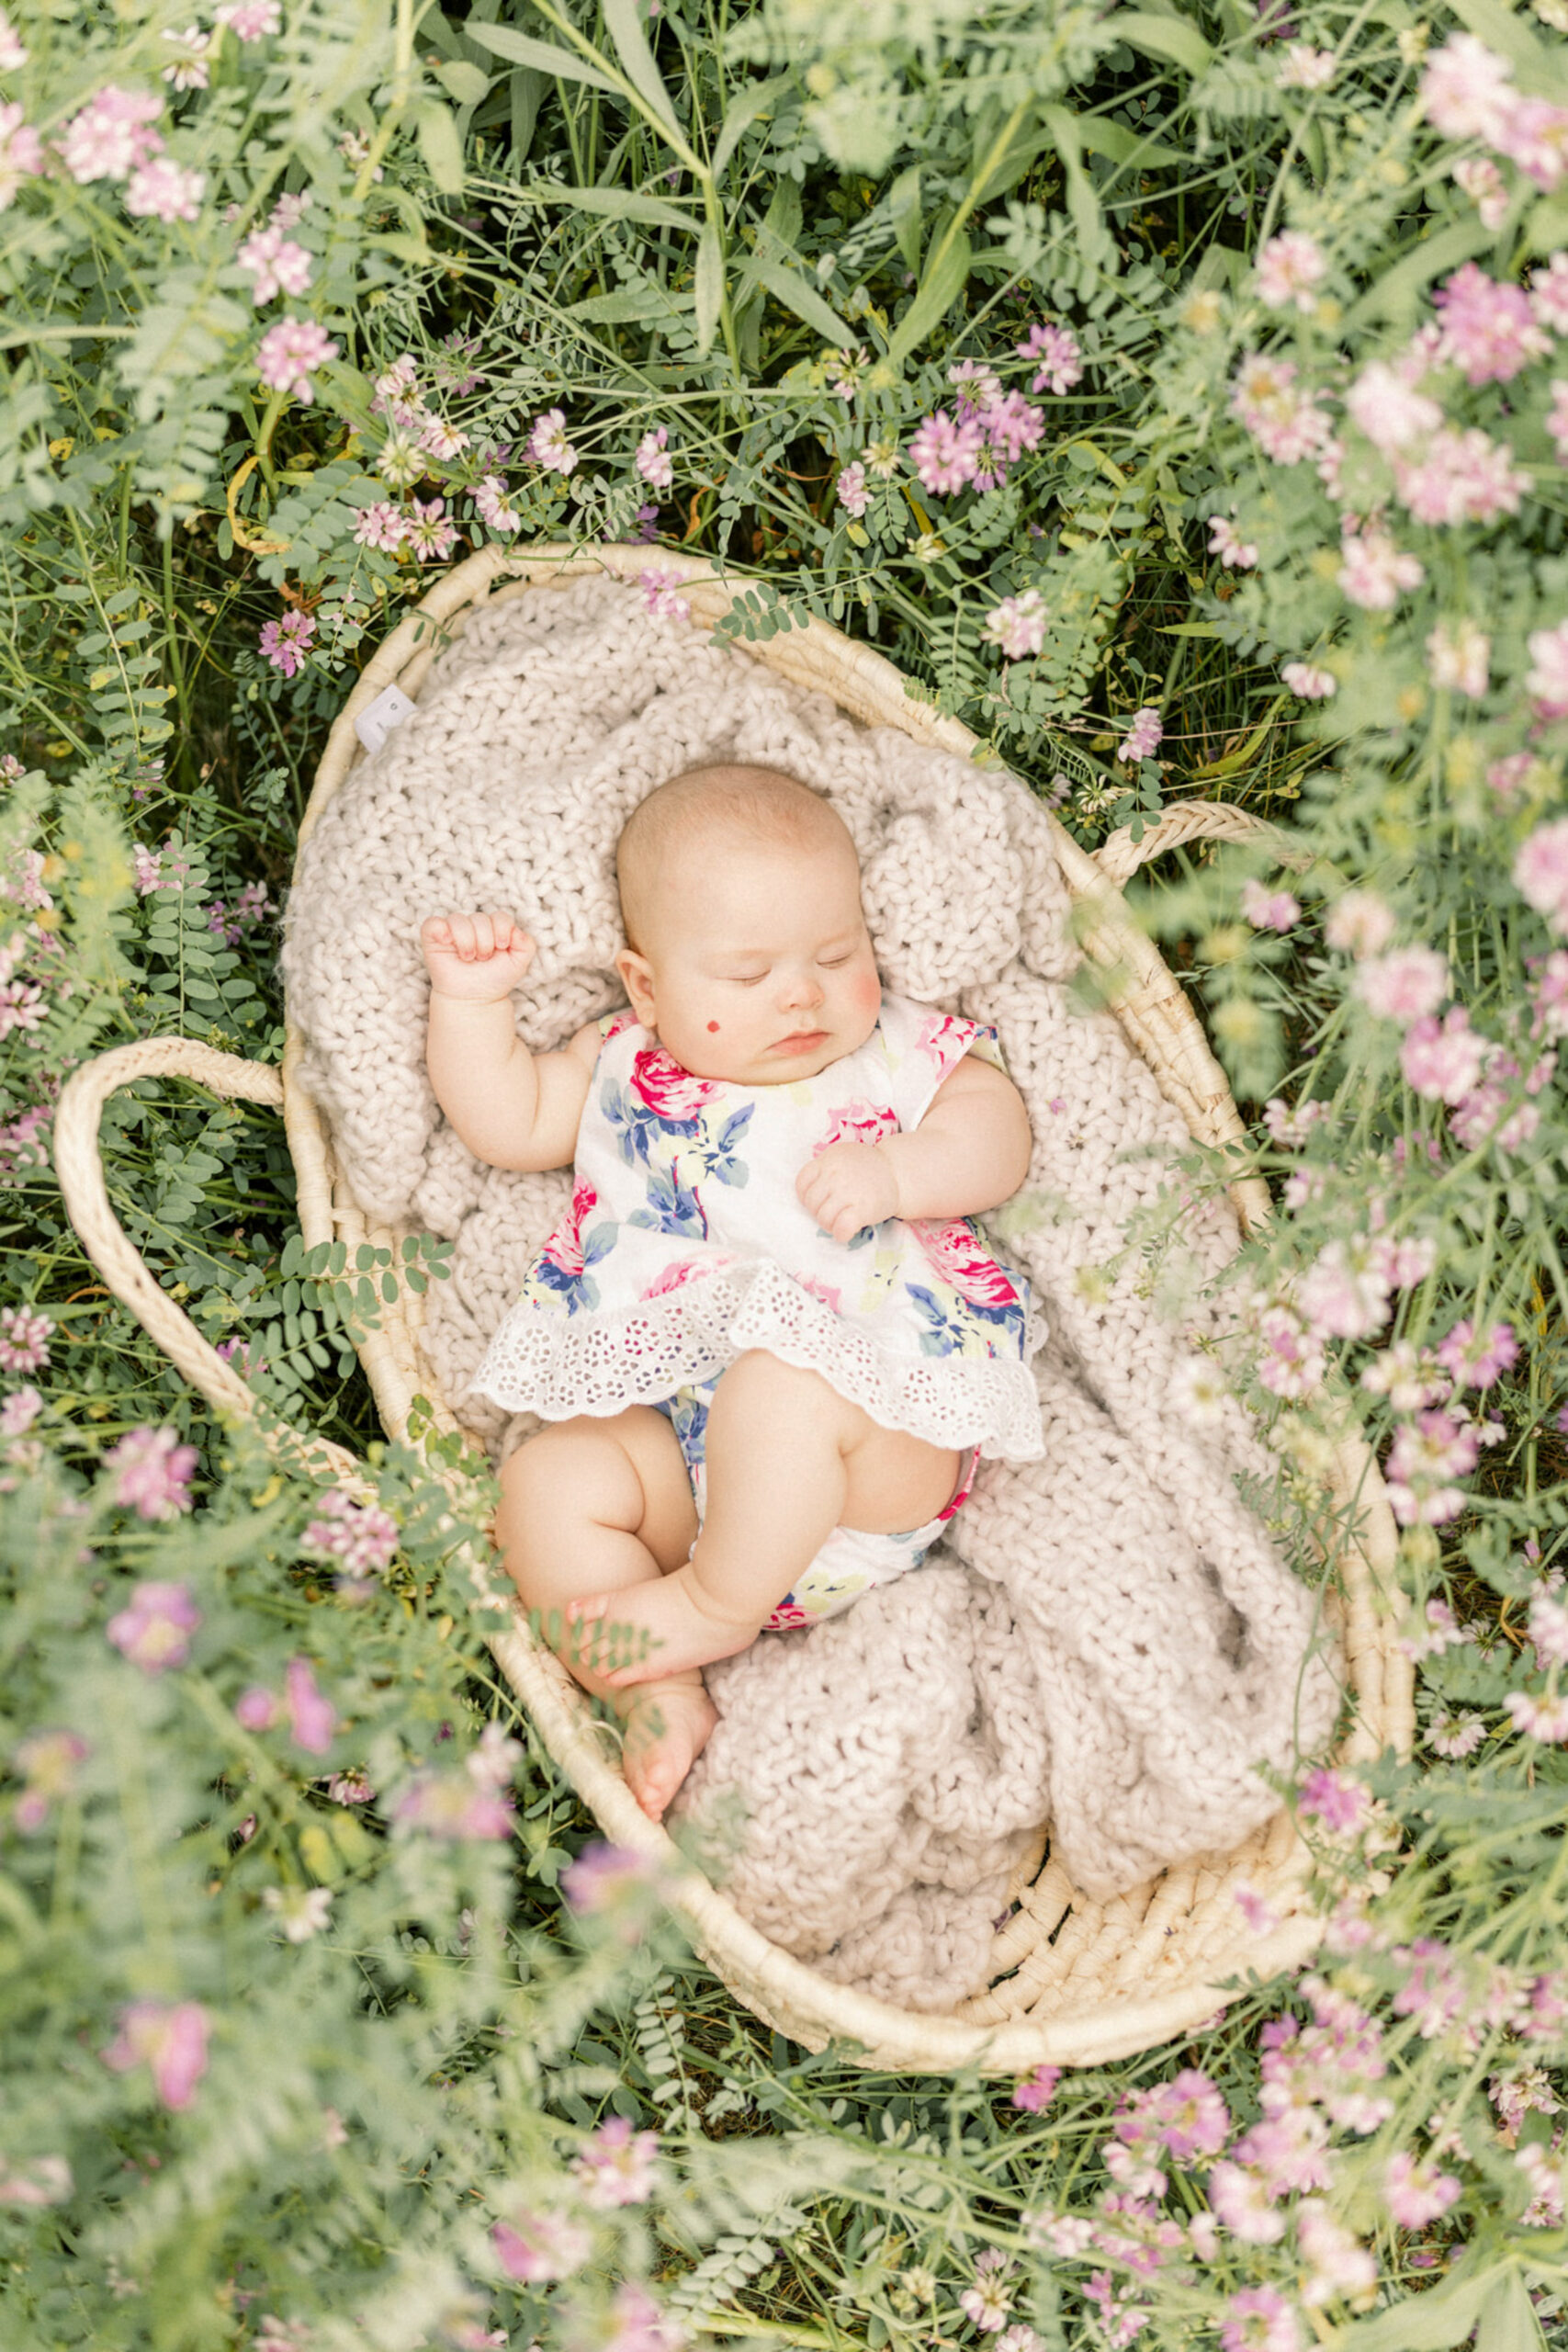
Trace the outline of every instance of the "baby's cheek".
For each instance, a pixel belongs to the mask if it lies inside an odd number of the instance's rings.
[[[875,971],[858,975],[853,983],[853,999],[857,1011],[863,1013],[872,1012],[879,1006],[881,995],[881,983]]]

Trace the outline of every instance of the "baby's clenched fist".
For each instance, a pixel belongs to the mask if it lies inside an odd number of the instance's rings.
[[[829,1145],[802,1170],[796,1180],[796,1194],[820,1227],[838,1242],[848,1242],[856,1232],[898,1214],[898,1185],[891,1162],[876,1145],[846,1140]]]
[[[450,999],[479,1003],[501,1001],[521,983],[536,954],[536,944],[506,910],[468,914],[456,913],[429,918],[421,928],[421,943],[434,993]]]

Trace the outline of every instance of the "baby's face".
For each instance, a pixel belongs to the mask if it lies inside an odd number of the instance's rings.
[[[679,1063],[697,1075],[752,1086],[807,1079],[863,1045],[876,1025],[882,989],[861,904],[858,867],[850,846],[753,846],[724,841],[684,855],[660,902],[645,956],[627,951],[618,961],[636,1012]]]

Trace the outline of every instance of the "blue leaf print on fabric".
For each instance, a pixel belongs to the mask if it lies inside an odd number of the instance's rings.
[[[694,1186],[683,1185],[674,1169],[649,1168],[648,1184],[648,1208],[636,1210],[627,1221],[631,1226],[692,1238],[706,1239],[709,1225]]]
[[[954,1319],[929,1288],[910,1283],[908,1287],[908,1295],[916,1302],[929,1327],[920,1333],[921,1352],[927,1355],[942,1356],[964,1352],[965,1333],[962,1323]]]

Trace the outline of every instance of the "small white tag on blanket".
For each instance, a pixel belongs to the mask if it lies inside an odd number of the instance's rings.
[[[414,702],[395,684],[389,686],[377,695],[355,720],[355,733],[367,752],[378,752],[388,737],[415,708]]]

